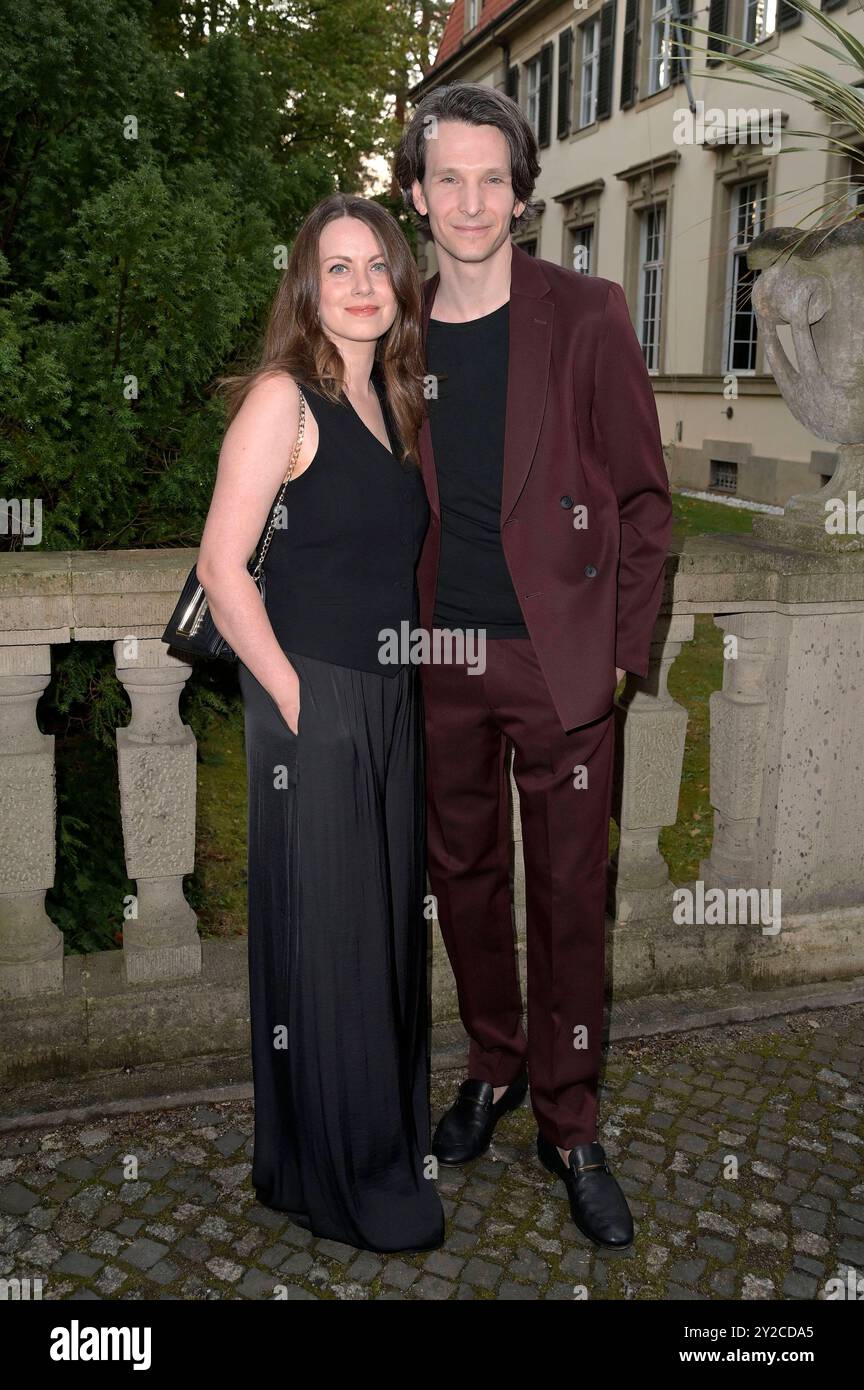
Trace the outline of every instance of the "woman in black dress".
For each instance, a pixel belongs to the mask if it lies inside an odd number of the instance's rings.
[[[217,626],[237,653],[244,701],[249,802],[248,936],[255,1119],[252,1181],[260,1202],[285,1212],[314,1234],[377,1251],[432,1249],[443,1242],[444,1222],[430,1157],[427,1064],[424,757],[418,672],[406,659],[394,663],[387,633],[419,622],[414,569],[428,521],[428,503],[416,459],[423,400],[419,274],[396,221],[375,202],[336,193],[317,205],[298,234],[271,311],[260,367],[248,377],[226,379],[231,413],[197,565]],[[264,566],[264,603],[246,567],[284,477],[301,423],[302,441]]]

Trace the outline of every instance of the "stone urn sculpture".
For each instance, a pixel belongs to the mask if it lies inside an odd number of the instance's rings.
[[[770,369],[792,414],[818,438],[838,443],[839,463],[829,483],[817,493],[790,497],[782,517],[761,516],[754,519],[753,534],[776,543],[802,545],[809,549],[864,550],[864,221],[855,219],[840,226],[803,233],[799,227],[771,228],[754,239],[748,250],[748,267],[762,271],[754,283],[752,300]],[[779,324],[789,324],[797,363],[792,364],[777,334]],[[848,517],[857,500],[861,502],[861,535]],[[841,502],[847,516],[845,532],[837,528]]]

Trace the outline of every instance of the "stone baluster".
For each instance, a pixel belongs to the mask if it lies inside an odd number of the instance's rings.
[[[0,994],[9,998],[63,991],[63,936],[44,911],[45,891],[53,885],[55,866],[56,801],[53,736],[41,734],[36,719],[36,706],[51,677],[51,649],[48,644],[0,646]]]
[[[196,915],[186,901],[182,889],[182,877],[194,869],[196,788],[196,741],[191,729],[180,720],[178,700],[193,667],[170,654],[166,645],[156,638],[127,637],[113,642],[117,675],[129,693],[132,710],[131,724],[117,731],[120,794],[127,874],[136,881],[137,894],[134,911],[124,923],[124,967],[128,983],[191,976],[201,973],[201,948]]]
[[[710,798],[714,811],[714,834],[709,858],[700,862],[700,877],[707,887],[757,886],[762,866],[757,864],[756,831],[761,808],[769,720],[768,675],[774,652],[774,614],[765,612],[718,615],[713,622],[724,631],[724,676],[722,689],[710,695]]]
[[[609,909],[618,925],[666,917],[670,910],[672,887],[667,865],[659,850],[659,830],[676,822],[688,716],[686,709],[670,696],[667,685],[669,671],[684,642],[692,639],[695,625],[692,614],[668,618],[664,635],[658,626],[650,647],[648,675],[644,678],[629,675],[623,694],[615,703],[616,741],[613,811],[620,829],[619,844],[610,864]]]

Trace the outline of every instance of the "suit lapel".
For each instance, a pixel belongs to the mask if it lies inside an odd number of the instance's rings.
[[[540,262],[514,243],[512,248],[506,419],[502,486],[501,525],[515,506],[533,461],[542,422],[549,377],[554,309],[549,282]],[[427,414],[420,432],[419,441],[421,468],[431,508],[440,521],[440,503],[429,419]],[[423,340],[425,344],[429,321],[440,278],[437,272],[423,285]]]
[[[549,377],[554,309],[550,285],[541,264],[519,246],[514,245],[511,272],[510,327],[505,440],[502,488],[501,521],[502,526],[515,506],[534,459],[545,407]]]

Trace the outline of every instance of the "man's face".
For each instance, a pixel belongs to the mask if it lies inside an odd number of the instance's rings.
[[[431,126],[426,144],[426,165],[423,183],[414,180],[412,191],[415,206],[420,213],[428,215],[431,230],[437,249],[462,262],[481,262],[490,257],[509,237],[511,216],[520,216],[526,203],[515,201],[512,188],[509,147],[502,132],[492,125],[474,125],[453,121],[439,121]]]

